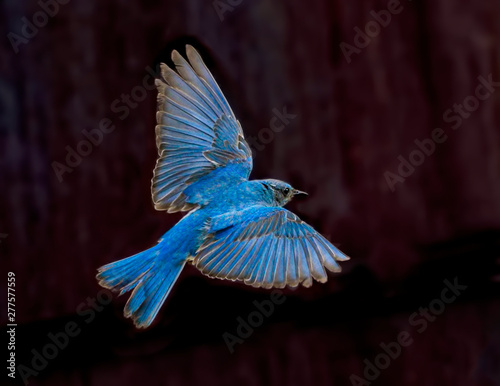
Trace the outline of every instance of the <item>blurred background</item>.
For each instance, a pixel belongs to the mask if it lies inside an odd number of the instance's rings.
[[[16,362],[18,380],[34,385],[389,385],[500,385],[500,112],[500,2],[491,0],[364,1],[190,0],[138,1],[5,0],[1,2],[0,89],[0,242],[3,294],[7,292],[7,271],[16,273]],[[98,286],[95,277],[97,267],[151,247],[182,215],[154,211],[149,186],[157,154],[154,139],[156,92],[151,86],[160,61],[169,64],[173,48],[183,53],[186,43],[196,46],[228,99],[255,151],[252,178],[279,178],[310,194],[287,206],[352,258],[325,285],[315,283],[311,289],[283,290],[284,302],[275,305],[270,315],[255,318],[257,305],[270,300],[270,292],[203,276],[187,266],[151,328],[139,331],[121,314],[127,297],[113,297]],[[284,123],[279,133],[268,129],[274,116]],[[2,324],[7,323],[7,298],[0,299]],[[251,331],[240,326],[255,315]]]

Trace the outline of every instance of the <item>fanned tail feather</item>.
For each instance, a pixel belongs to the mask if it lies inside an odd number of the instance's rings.
[[[138,328],[146,328],[151,324],[168,295],[186,262],[166,258],[160,255],[161,249],[161,243],[152,248],[127,258],[105,265],[98,269],[97,279],[100,285],[113,291],[117,292],[121,295],[129,291],[133,290],[124,310],[125,317],[130,317]]]

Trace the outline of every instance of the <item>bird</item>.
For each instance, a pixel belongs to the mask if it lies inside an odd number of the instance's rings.
[[[158,154],[151,185],[152,200],[156,211],[188,213],[163,235],[155,246],[132,256],[100,267],[96,277],[100,285],[121,295],[132,291],[124,309],[124,317],[131,318],[136,328],[148,328],[154,320],[185,265],[190,264],[209,277],[241,282],[248,285],[265,289],[304,286],[309,288],[314,280],[324,283],[328,280],[327,271],[341,272],[339,261],[349,260],[348,256],[295,214],[283,207],[294,197],[305,193],[280,180],[273,179],[249,180],[253,164],[252,151],[245,139],[242,128],[216,81],[193,46],[186,45],[186,59],[176,50],[172,51],[173,68],[161,63],[161,76],[154,80],[157,88],[156,143]]]

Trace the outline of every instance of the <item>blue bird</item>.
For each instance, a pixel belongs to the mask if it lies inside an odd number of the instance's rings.
[[[296,195],[304,193],[284,182],[272,179],[260,180],[249,180],[252,164],[252,152],[244,138],[242,128],[213,77],[194,48],[186,46],[187,61],[176,50],[171,53],[176,72],[164,64],[161,65],[161,79],[156,79],[158,94],[156,141],[159,156],[154,171],[151,190],[155,209],[168,212],[189,211],[175,226],[165,233],[156,245],[150,249],[99,268],[97,278],[101,286],[123,294],[133,291],[124,309],[124,317],[130,317],[138,328],[148,327],[153,321],[186,263],[190,263],[209,277],[243,282],[254,287],[273,288],[295,287],[301,284],[309,288],[313,279],[323,283],[327,281],[326,269],[333,272],[341,271],[337,262],[350,259],[297,216],[283,207]]]

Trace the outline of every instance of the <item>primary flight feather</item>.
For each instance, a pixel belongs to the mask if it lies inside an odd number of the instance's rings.
[[[175,70],[161,64],[161,79],[157,79],[158,101],[156,140],[159,155],[152,179],[152,197],[155,209],[169,212],[190,211],[161,238],[155,247],[130,257],[101,267],[97,276],[100,285],[120,293],[133,291],[124,309],[125,316],[132,318],[137,327],[144,328],[151,324],[187,261],[210,277],[241,281],[248,285],[267,288],[303,285],[309,287],[314,279],[322,283],[327,281],[326,270],[337,272],[341,270],[337,262],[350,259],[320,234],[290,211],[282,208],[295,195],[304,193],[279,180],[248,180],[252,167],[252,153],[244,138],[242,128],[217,84],[196,50],[190,46],[186,46],[187,61],[175,50],[172,54]]]

